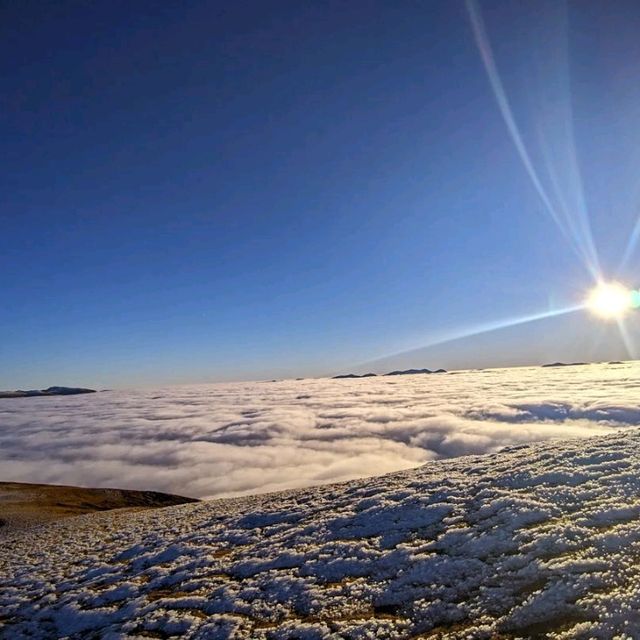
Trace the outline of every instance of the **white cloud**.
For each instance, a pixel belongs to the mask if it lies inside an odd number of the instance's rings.
[[[413,467],[431,459],[496,451],[501,447],[551,438],[596,435],[616,427],[640,424],[638,364],[597,365],[553,369],[531,368],[463,372],[452,375],[424,375],[354,380],[313,380],[183,386],[144,391],[115,391],[82,396],[0,400],[0,479],[160,490],[201,497],[247,494],[349,479]]]

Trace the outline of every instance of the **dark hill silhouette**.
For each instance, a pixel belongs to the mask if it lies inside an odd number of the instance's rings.
[[[446,369],[429,370],[431,369],[419,369],[397,370],[381,375],[386,376],[409,375],[422,374],[428,374],[447,373]],[[368,373],[360,375],[351,373],[349,374],[334,375],[332,379],[349,379],[360,378],[375,377],[378,375],[374,373]]]
[[[446,370],[442,369],[434,370],[433,371],[425,368],[426,369],[417,369],[399,370],[393,371],[383,375],[385,376],[406,375],[427,374],[442,373],[446,373]]]
[[[95,390],[86,388],[74,388],[57,386],[53,386],[43,390],[30,390],[0,391],[0,398],[13,398],[36,397],[49,396],[72,395],[92,393],[96,392]]]
[[[375,377],[378,375],[374,373],[367,373],[365,374],[360,375],[354,374],[346,374],[334,376],[333,377],[332,379],[347,379],[360,378]]]
[[[570,363],[558,362],[553,362],[555,363],[550,363],[544,364],[541,366],[546,368],[551,367],[557,367],[578,366],[582,366],[587,364],[589,363],[583,362],[574,362]]]

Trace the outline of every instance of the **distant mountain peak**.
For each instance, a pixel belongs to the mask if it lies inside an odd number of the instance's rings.
[[[35,397],[50,396],[73,395],[95,393],[94,389],[57,386],[51,386],[46,389],[40,390],[26,390],[4,391],[0,391],[0,398],[14,398]]]

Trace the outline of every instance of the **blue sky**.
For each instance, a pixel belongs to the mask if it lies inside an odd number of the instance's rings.
[[[575,304],[591,284],[591,277],[553,223],[520,160],[492,93],[463,2],[233,3],[13,3],[3,8],[1,51],[3,81],[0,264],[0,388],[69,384],[113,386],[335,373],[384,356],[422,346],[444,332]],[[640,86],[635,80],[640,54],[640,6],[591,2],[570,4],[564,17],[561,3],[480,4],[498,69],[520,130],[537,168],[545,165],[533,142],[546,141],[560,192],[576,201],[575,181],[567,167],[567,132],[573,132],[588,214],[604,274],[615,271],[639,212]],[[617,331],[582,313],[491,334],[404,357],[406,366],[483,366],[625,355]],[[638,257],[634,254],[619,277],[633,286]],[[560,63],[567,52],[568,73]]]

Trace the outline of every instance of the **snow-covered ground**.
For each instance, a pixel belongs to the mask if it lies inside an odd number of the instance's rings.
[[[424,466],[381,477],[276,494],[192,504],[137,514],[110,512],[61,521],[3,541],[0,547],[0,638],[164,638],[235,639],[507,638],[522,637],[589,638],[640,638],[640,430],[626,428],[601,437],[515,446],[497,453],[431,462]]]
[[[415,467],[429,460],[496,451],[501,447],[552,438],[604,434],[613,428],[640,424],[640,364],[596,365],[560,368],[524,368],[346,380],[313,379],[309,380],[180,386],[154,390],[116,391],[80,396],[0,400],[0,480],[153,490],[200,497],[233,496],[333,482]]]

